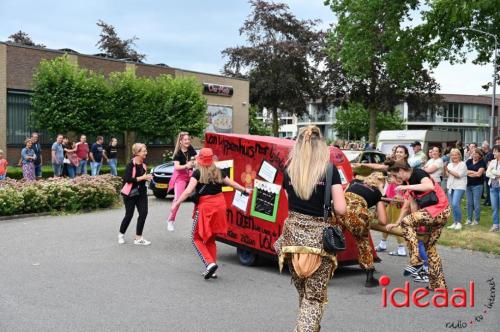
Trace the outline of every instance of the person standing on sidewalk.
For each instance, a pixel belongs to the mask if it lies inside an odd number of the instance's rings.
[[[178,200],[187,186],[191,176],[194,163],[191,159],[196,156],[196,152],[191,144],[191,139],[188,132],[180,132],[177,139],[173,157],[174,165],[174,172],[169,183],[169,188],[174,188],[174,202]],[[168,231],[174,231],[174,225],[179,205],[173,204],[169,215],[167,218],[167,227]]]
[[[192,240],[196,252],[205,266],[205,270],[201,275],[206,279],[210,279],[218,268],[217,261],[215,237],[227,233],[226,201],[222,192],[223,185],[232,187],[247,194],[251,193],[251,188],[246,188],[232,180],[219,169],[215,166],[213,151],[209,148],[203,148],[196,159],[198,167],[193,173],[188,185],[176,201],[173,202],[172,210],[177,210],[182,202],[195,191],[199,197],[199,202],[194,206],[193,217]]]
[[[32,148],[32,142],[30,138],[29,138],[25,140],[26,147],[21,150],[22,164],[23,178],[27,180],[28,181],[35,181],[36,179],[35,173],[34,162],[36,159],[35,151]]]
[[[481,206],[480,201],[483,190],[484,182],[484,174],[487,168],[483,158],[483,152],[479,149],[475,148],[472,153],[471,158],[466,161],[467,170],[467,186],[466,190],[467,212],[467,218],[466,225],[470,225],[474,226],[479,224],[480,218]]]
[[[111,175],[116,176],[118,175],[117,170],[117,158],[118,150],[117,146],[118,142],[116,138],[112,138],[109,144],[106,148],[104,154],[105,152],[105,157],[107,158],[109,167],[110,167],[110,171]]]
[[[80,136],[80,140],[76,145],[76,154],[78,158],[79,164],[77,170],[77,175],[80,175],[87,174],[87,164],[89,157],[89,147],[87,142],[85,141],[87,140],[86,135],[82,135]]]
[[[283,186],[288,196],[288,217],[285,222],[283,232],[274,245],[279,258],[280,272],[286,262],[292,275],[292,281],[299,295],[299,312],[296,323],[295,331],[319,331],[321,319],[328,299],[328,284],[337,266],[336,255],[325,252],[323,245],[323,229],[331,224],[324,216],[326,203],[325,198],[325,190],[330,190],[333,201],[332,206],[336,215],[344,215],[346,211],[346,203],[339,173],[337,169],[330,161],[330,152],[317,126],[309,126],[301,128],[295,145],[290,153],[288,165],[283,175]],[[327,172],[333,172],[333,179],[331,187],[326,187]]]
[[[100,170],[103,162],[103,159],[106,160],[106,156],[104,154],[103,144],[104,140],[102,136],[97,136],[96,141],[92,146],[90,151],[91,169],[91,176],[96,176],[100,174]]]
[[[483,141],[481,149],[484,155],[483,159],[487,167],[492,160],[495,159],[494,154],[490,148],[488,141]],[[489,185],[489,179],[486,175],[484,178],[484,189],[483,193],[484,199],[484,206],[491,206],[490,194]]]
[[[499,220],[500,198],[500,145],[494,145],[493,151],[495,158],[490,163],[486,172],[486,175],[489,180],[488,184],[489,186],[491,202],[493,213],[493,223],[490,232],[498,232],[500,228]]]
[[[32,145],[32,149],[35,151],[36,158],[34,162],[35,172],[36,179],[41,179],[42,177],[42,163],[43,165],[42,152],[41,145],[39,141],[39,135],[37,132],[33,132],[31,136]]]
[[[54,176],[55,177],[61,177],[62,175],[63,166],[64,158],[64,150],[62,145],[63,139],[63,135],[59,134],[58,134],[56,139],[56,143],[55,141],[52,146],[51,151],[52,161],[51,159]]]
[[[145,239],[142,235],[148,211],[148,202],[146,182],[152,180],[152,175],[147,173],[147,168],[145,162],[147,154],[147,148],[145,144],[139,143],[135,143],[132,147],[133,158],[126,166],[124,177],[125,184],[121,192],[125,206],[125,215],[121,223],[118,238],[118,244],[125,244],[125,233],[133,217],[135,208],[137,208],[139,215],[137,219],[136,234],[134,242],[135,245],[142,245],[146,246],[152,243]]]
[[[446,228],[457,230],[462,229],[462,217],[461,202],[467,187],[467,166],[462,160],[462,156],[458,149],[451,149],[450,156],[451,159],[447,166],[447,171],[448,177],[447,181],[448,199],[452,207],[453,217],[453,224]]]

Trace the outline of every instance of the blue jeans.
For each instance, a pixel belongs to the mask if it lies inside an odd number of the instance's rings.
[[[452,207],[453,218],[453,222],[456,223],[461,223],[462,219],[461,202],[463,196],[465,192],[465,190],[459,189],[454,189],[450,191],[448,191],[448,199]]]
[[[102,164],[102,162],[91,162],[91,174],[92,176],[96,176],[99,175]]]
[[[483,190],[483,184],[473,186],[468,186],[466,190],[467,208],[467,220],[473,220],[479,222],[480,218],[480,212],[481,208],[480,201]],[[472,218],[474,212],[474,219]]]
[[[110,171],[111,175],[116,176],[117,176],[117,159],[108,159],[108,164],[110,167]]]
[[[80,160],[79,163],[79,165],[77,169],[77,173],[78,175],[87,174],[87,160]]]
[[[60,177],[62,174],[63,165],[62,163],[60,164],[52,164],[53,171],[54,175],[54,177]]]
[[[68,177],[72,179],[75,178],[77,170],[77,167],[71,164],[67,164],[67,169]]]
[[[493,224],[495,225],[499,225],[499,218],[500,198],[500,188],[496,188],[490,187],[490,197],[493,213]]]
[[[419,250],[419,255],[420,257],[423,261],[424,266],[428,267],[428,257],[426,253],[425,245],[423,241],[419,240],[418,242]]]
[[[35,164],[35,175],[37,178],[41,178],[42,176],[42,165],[40,164]]]

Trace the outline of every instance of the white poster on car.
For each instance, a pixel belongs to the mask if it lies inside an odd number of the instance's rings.
[[[218,105],[208,105],[207,111],[208,119],[208,125],[206,129],[207,132],[226,133],[232,133],[233,131],[232,123],[233,117],[233,111],[232,107],[228,106]]]

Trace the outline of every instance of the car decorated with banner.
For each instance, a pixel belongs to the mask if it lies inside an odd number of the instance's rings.
[[[284,222],[288,214],[288,202],[282,183],[288,155],[295,142],[290,140],[271,137],[233,134],[205,133],[205,147],[212,148],[219,161],[215,164],[221,169],[224,169],[231,178],[246,187],[253,188],[252,195],[248,196],[243,195],[229,187],[224,187],[223,191],[227,206],[228,230],[226,235],[218,237],[217,240],[236,247],[239,260],[243,265],[252,265],[259,256],[276,256],[273,245],[282,232]],[[330,151],[330,159],[336,166],[341,177],[342,184],[346,186],[353,176],[349,161],[341,150],[331,146]],[[357,264],[358,258],[358,251],[355,240],[350,233],[346,232],[347,249],[336,256],[340,264]],[[376,261],[379,259],[373,249]]]

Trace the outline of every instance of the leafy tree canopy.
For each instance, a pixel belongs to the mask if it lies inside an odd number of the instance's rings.
[[[37,44],[30,38],[28,34],[20,30],[19,31],[9,36],[9,41],[20,44],[29,46],[45,48],[45,45],[41,44]]]
[[[121,39],[116,32],[115,27],[100,20],[96,24],[101,28],[100,39],[96,45],[101,50],[107,54],[108,56],[120,59],[129,59],[135,62],[140,62],[146,58],[146,55],[139,53],[134,49],[135,43],[139,38],[135,36],[129,39]]]

